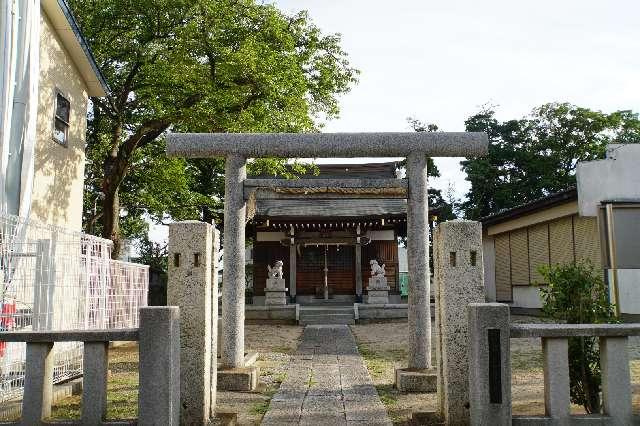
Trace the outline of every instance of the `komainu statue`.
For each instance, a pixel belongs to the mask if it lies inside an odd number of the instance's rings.
[[[384,264],[380,266],[377,261],[378,260],[372,260],[370,261],[371,271],[371,275],[372,277],[379,276],[384,277],[385,275],[385,266]]]
[[[275,279],[282,279],[283,277],[283,262],[279,260],[275,262],[274,267],[267,265],[268,273],[268,278]]]

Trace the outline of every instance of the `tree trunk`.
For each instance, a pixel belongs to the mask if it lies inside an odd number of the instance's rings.
[[[105,193],[103,204],[103,214],[102,218],[103,228],[103,237],[113,241],[112,259],[116,259],[119,257],[121,246],[121,240],[119,222],[120,205],[119,194],[119,188],[118,186]]]

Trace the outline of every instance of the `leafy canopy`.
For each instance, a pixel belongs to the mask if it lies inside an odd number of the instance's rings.
[[[462,166],[472,187],[467,195],[467,200],[462,206],[468,218],[475,219],[566,189],[576,184],[575,171],[577,162],[603,158],[607,145],[611,143],[637,143],[640,139],[640,121],[637,114],[630,111],[619,111],[608,114],[564,103],[550,103],[534,109],[528,117],[501,122],[495,118],[495,111],[490,108],[485,108],[465,121],[466,131],[485,131],[488,135],[490,144],[488,156],[464,160]]]
[[[208,220],[215,217],[223,196],[222,185],[223,161],[168,159],[164,156],[162,136],[168,130],[186,132],[316,132],[324,121],[338,114],[337,97],[356,83],[357,71],[351,67],[341,46],[339,35],[322,33],[310,20],[306,12],[288,15],[271,5],[249,0],[69,0],[81,27],[111,88],[111,93],[105,98],[93,98],[88,130],[85,226],[102,232],[105,237],[119,240],[121,223],[125,235],[141,235],[145,216],[160,221],[170,216],[176,219],[197,218]],[[250,164],[250,170],[275,174],[294,174],[303,167],[285,168],[286,159],[264,159]]]

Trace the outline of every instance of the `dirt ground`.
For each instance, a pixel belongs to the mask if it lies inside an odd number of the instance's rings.
[[[245,329],[245,340],[246,350],[258,352],[257,365],[260,369],[259,385],[256,392],[229,392],[217,391],[217,409],[219,410],[238,413],[238,425],[257,425],[267,411],[271,397],[275,394],[281,383],[286,377],[286,372],[290,357],[295,351],[302,334],[303,327],[294,325],[252,324],[246,324]]]

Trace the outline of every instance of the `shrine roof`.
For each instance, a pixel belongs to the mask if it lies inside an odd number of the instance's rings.
[[[341,199],[262,199],[256,200],[255,217],[303,218],[338,217],[342,218],[406,216],[407,206],[406,199],[396,198],[345,198]]]

